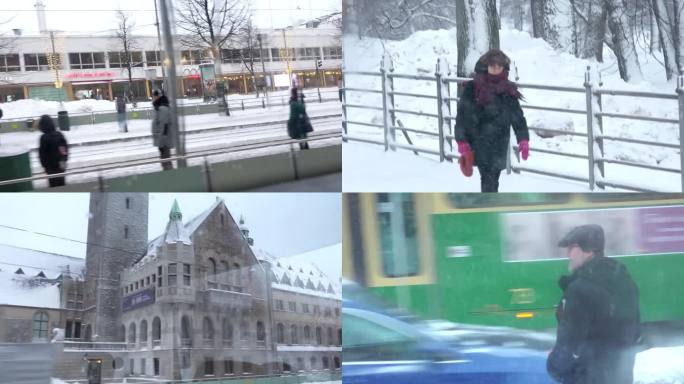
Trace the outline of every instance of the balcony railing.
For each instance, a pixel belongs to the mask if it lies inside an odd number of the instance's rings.
[[[66,350],[86,350],[119,351],[123,351],[127,350],[127,344],[123,342],[94,342],[72,341],[63,341],[65,351]]]
[[[152,340],[152,345],[153,349],[155,347],[160,347],[161,345],[161,341],[160,339],[158,340]]]

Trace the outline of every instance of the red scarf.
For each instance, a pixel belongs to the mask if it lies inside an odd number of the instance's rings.
[[[479,106],[483,106],[487,104],[497,95],[506,94],[517,99],[521,99],[522,95],[518,90],[516,84],[508,80],[509,70],[504,70],[500,75],[494,75],[487,73],[479,73],[475,76],[474,83],[474,93],[476,101]]]

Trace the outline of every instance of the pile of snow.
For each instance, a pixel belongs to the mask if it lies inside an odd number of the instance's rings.
[[[511,72],[511,81],[518,74],[520,83],[566,86],[583,88],[584,76],[587,66],[591,67],[593,79],[597,79],[600,71],[604,88],[610,89],[675,94],[676,82],[667,82],[662,68],[655,58],[643,54],[640,59],[645,80],[637,83],[626,83],[620,79],[615,57],[607,48],[604,54],[605,63],[597,63],[554,51],[544,40],[532,38],[528,32],[505,29],[500,31],[501,47],[516,65]],[[454,77],[457,60],[456,30],[418,31],[404,41],[384,41],[370,38],[360,39],[352,35],[344,35],[345,69],[349,71],[378,71],[384,51],[391,57],[395,73],[434,76],[438,58],[445,58]],[[670,124],[609,118],[603,118],[604,133],[608,135],[673,144],[679,144],[679,132],[677,124]],[[602,105],[605,112],[678,119],[677,100],[668,100],[604,95]],[[607,157],[673,168],[680,168],[679,150],[605,141],[605,153]],[[586,133],[586,115],[523,109],[530,127]],[[586,110],[585,93],[566,93],[521,88],[525,100],[522,104],[581,110]],[[569,173],[586,176],[586,161],[532,152],[528,165],[536,169],[558,170],[565,167],[570,168]],[[567,153],[587,154],[587,142],[584,138],[565,135],[542,139],[532,133],[531,148],[561,150]],[[608,179],[626,182],[631,179],[656,180],[673,179],[672,174],[656,172],[634,175],[634,169],[607,164],[606,175]],[[436,100],[402,96],[395,96],[396,109],[437,114]],[[394,79],[394,89],[399,92],[406,92],[436,96],[436,82],[399,79]],[[399,113],[397,117],[405,127],[438,132],[437,119]],[[382,95],[349,91],[347,95],[347,104],[382,107]],[[345,81],[347,87],[381,90],[381,77],[347,75]],[[382,124],[382,111],[347,108],[348,120]],[[382,129],[349,124],[349,134],[382,141]],[[409,133],[415,145],[438,150],[438,140],[433,136]],[[401,132],[397,132],[397,142],[406,143]],[[456,110],[456,103],[451,102],[452,115]],[[451,92],[455,97],[456,86],[452,83]]]

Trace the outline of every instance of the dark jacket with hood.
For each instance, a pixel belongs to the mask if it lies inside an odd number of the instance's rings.
[[[61,173],[65,171],[68,158],[68,144],[62,133],[57,130],[51,117],[47,115],[43,115],[40,119],[38,125],[41,132],[43,133],[40,138],[39,152],[39,156],[41,164],[48,174],[52,174]]]
[[[501,170],[506,168],[506,159],[510,135],[510,127],[513,127],[518,142],[529,139],[527,123],[520,105],[518,98],[506,93],[495,94],[489,102],[480,106],[476,100],[475,81],[468,81],[465,85],[457,106],[457,114],[455,128],[455,140],[469,143],[474,153],[476,166]],[[474,76],[488,76],[487,67],[478,62]]]
[[[570,275],[561,277],[559,284],[564,292],[557,310],[558,325],[556,345],[548,357],[547,368],[550,375],[559,382],[578,384],[590,383],[595,384],[614,384],[633,383],[633,369],[640,324],[638,289],[624,265],[612,259],[601,256],[595,256]]]
[[[159,148],[175,148],[175,141],[173,137],[173,132],[171,128],[171,116],[168,98],[164,94],[153,102],[154,114],[151,127],[154,145]]]
[[[288,134],[292,139],[302,139],[307,137],[307,133],[313,130],[305,108],[304,100],[290,99],[290,112],[289,119],[287,124]]]

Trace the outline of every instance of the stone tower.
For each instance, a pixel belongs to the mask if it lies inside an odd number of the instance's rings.
[[[120,321],[122,294],[120,284],[120,273],[145,253],[148,241],[148,193],[91,193],[86,256],[86,278],[84,323],[85,327],[84,336],[89,340],[104,342],[123,341],[120,332]]]

